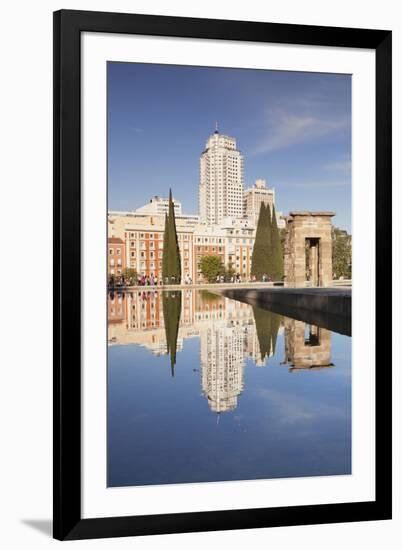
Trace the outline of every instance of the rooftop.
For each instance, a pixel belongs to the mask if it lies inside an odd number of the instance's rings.
[[[335,216],[336,213],[331,211],[293,211],[289,213],[289,216],[293,217],[302,216],[313,216],[311,217],[318,216],[325,216],[330,217]]]

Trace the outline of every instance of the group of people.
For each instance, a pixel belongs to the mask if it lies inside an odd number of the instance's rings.
[[[263,274],[262,277],[262,282],[272,282],[272,277],[269,276],[265,274]],[[254,279],[252,279],[253,282],[257,281],[256,277],[254,276],[253,275]]]
[[[216,278],[216,283],[223,283],[227,282],[236,283],[240,283],[242,282],[242,278],[240,274],[235,274],[237,275],[233,275],[230,277],[226,277],[223,275],[218,275]]]
[[[149,286],[153,287],[156,286],[180,284],[182,279],[178,279],[174,276],[162,278],[152,274],[149,276],[143,275],[136,278],[130,277],[128,278],[120,277],[120,279],[113,278],[115,279],[109,281],[109,286],[114,287],[141,286]],[[230,278],[224,275],[217,275],[215,282],[221,284],[227,282],[233,283],[252,282],[257,282],[258,280],[254,274],[248,279],[242,279],[241,274],[233,274]],[[186,274],[183,281],[185,285],[191,285],[193,282],[189,274]],[[261,278],[262,282],[272,282],[272,278],[265,274]]]
[[[137,286],[156,286],[166,284],[164,285],[175,284],[180,284],[181,279],[174,276],[162,278],[162,277],[158,278],[155,274],[155,277],[152,273],[150,276],[139,276],[137,282]],[[191,284],[191,279],[187,274],[184,283],[187,284]]]
[[[151,274],[150,276],[144,276],[146,275],[138,276],[137,283],[138,286],[158,286],[158,284],[163,285],[162,278],[158,279],[159,278],[155,275]]]

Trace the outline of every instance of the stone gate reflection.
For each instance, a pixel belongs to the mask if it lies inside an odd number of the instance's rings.
[[[329,330],[297,320],[288,318],[284,318],[285,342],[285,358],[283,364],[289,364],[291,372],[296,370],[305,369],[321,369],[335,366],[331,361],[331,333]]]
[[[291,365],[289,370],[322,368],[331,366],[331,333],[326,330],[239,302],[205,291],[178,291],[173,292],[145,291],[122,293],[112,293],[108,295],[108,345],[126,345],[133,344],[144,347],[157,356],[168,355],[172,377],[174,376],[177,354],[181,352],[185,339],[200,338],[200,380],[201,388],[211,410],[219,414],[236,409],[239,397],[245,386],[243,373],[247,362],[259,367],[268,367],[270,357],[276,354],[278,335],[284,335],[285,359],[283,363]]]

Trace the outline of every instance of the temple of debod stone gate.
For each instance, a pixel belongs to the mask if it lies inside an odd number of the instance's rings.
[[[306,324],[305,322],[285,317],[284,319],[285,337],[285,359],[283,364],[290,364],[290,372],[302,369],[321,369],[335,366],[331,361],[331,333],[329,330],[313,325]],[[307,335],[306,328],[308,329]]]
[[[318,212],[302,211],[300,212],[291,212],[287,220],[284,256],[284,286],[291,287],[305,287],[306,285],[316,287],[327,287],[332,285],[332,217],[336,214],[332,212]]]

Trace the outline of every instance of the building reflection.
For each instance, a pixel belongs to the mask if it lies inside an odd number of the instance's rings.
[[[334,366],[331,360],[331,333],[329,330],[297,320],[288,318],[284,318],[285,342],[285,357],[284,364],[290,364],[289,372],[306,369],[322,369]]]
[[[258,367],[267,367],[270,357],[275,354],[278,334],[285,333],[285,362],[291,365],[291,370],[332,366],[330,359],[331,333],[327,330],[305,324],[264,310],[205,291],[180,291],[168,292],[144,290],[130,293],[111,293],[108,297],[108,345],[120,345],[135,344],[145,347],[156,356],[169,355],[171,372],[174,376],[177,353],[182,352],[184,339],[198,338],[200,343],[200,378],[201,388],[211,410],[220,414],[237,408],[238,399],[244,388],[244,369],[247,361]]]

